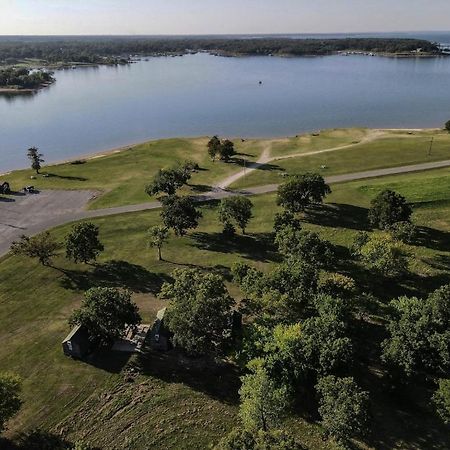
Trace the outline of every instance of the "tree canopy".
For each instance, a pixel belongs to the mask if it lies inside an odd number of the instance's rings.
[[[270,377],[260,361],[255,360],[250,366],[250,373],[242,378],[242,385],[239,391],[241,402],[239,414],[244,428],[250,430],[262,430],[266,432],[280,424],[282,418],[286,415],[288,407],[288,395],[286,387],[278,387]]]
[[[438,413],[440,417],[441,417],[445,424],[450,424],[450,379],[440,379],[439,381],[438,388],[433,397],[433,401],[436,407]]]
[[[189,229],[195,229],[198,225],[198,220],[202,217],[202,213],[196,209],[195,204],[193,199],[189,197],[180,197],[175,195],[171,195],[161,198],[162,206],[161,217],[164,224],[167,228],[172,228],[177,236],[182,236],[186,234]]]
[[[167,227],[163,226],[154,226],[148,229],[148,245],[151,247],[157,248],[158,254],[158,260],[162,260],[161,248],[168,240],[169,235],[169,231]]]
[[[321,423],[329,435],[333,436],[337,440],[341,442],[346,443],[350,438],[359,436],[365,431],[368,419],[368,409],[369,397],[367,392],[361,390],[352,377],[344,378],[338,378],[332,375],[322,378],[317,384],[316,388],[320,396],[319,405],[319,413],[322,419]]]
[[[102,345],[109,346],[117,339],[123,336],[127,327],[131,327],[139,325],[141,321],[137,305],[132,301],[130,292],[112,288],[99,287],[89,289],[85,294],[81,307],[74,312],[69,321],[71,325],[83,325],[87,330],[91,340],[95,345]]]
[[[306,173],[301,175],[297,175],[285,183],[280,185],[278,189],[277,203],[292,213],[303,212],[306,208],[312,204],[321,204],[326,196],[331,193],[331,189],[320,174],[310,173]]]
[[[172,275],[174,282],[163,284],[160,296],[170,301],[165,317],[165,322],[168,328],[173,334],[173,341],[175,345],[181,347],[190,354],[220,354],[224,352],[232,337],[232,309],[234,305],[234,301],[229,294],[221,276],[213,273],[204,273],[195,269],[176,269]]]
[[[27,156],[31,163],[31,168],[36,171],[37,174],[39,174],[39,170],[41,169],[41,163],[45,162],[43,158],[43,154],[39,153],[39,152],[38,148],[34,147],[30,147],[27,152]]]
[[[24,255],[33,258],[37,258],[42,265],[46,266],[50,265],[53,257],[57,255],[57,250],[61,248],[61,244],[57,242],[51,234],[48,231],[31,237],[22,235],[19,241],[14,241],[11,246],[11,252],[15,255]]]
[[[409,221],[412,213],[412,210],[407,201],[403,196],[391,190],[384,190],[372,200],[370,209],[368,214],[368,218],[371,225],[382,229],[386,229],[398,222],[404,222]]]
[[[90,261],[95,261],[100,253],[105,249],[99,238],[99,227],[91,223],[81,223],[73,226],[66,238],[66,257],[72,260],[76,263],[81,262],[87,263]]]
[[[8,373],[0,373],[0,435],[5,429],[7,421],[13,417],[20,409],[22,402],[20,397],[21,389],[21,382],[18,376]]]
[[[189,170],[185,167],[174,167],[176,168],[165,169],[161,169],[157,174],[152,182],[146,186],[146,193],[151,196],[157,195],[159,193],[164,193],[170,196],[175,194],[177,190],[186,184],[191,177],[191,170]]]
[[[432,293],[425,299],[402,297],[392,301],[390,305],[392,310],[391,319],[388,325],[389,337],[383,344],[383,358],[391,366],[398,369],[409,377],[423,370],[437,374],[447,374],[450,369],[450,285],[445,285]]]
[[[245,230],[252,216],[253,203],[246,197],[242,196],[233,196],[221,200],[218,211],[219,219],[224,225],[236,223],[234,224],[241,228],[243,234],[245,234]]]

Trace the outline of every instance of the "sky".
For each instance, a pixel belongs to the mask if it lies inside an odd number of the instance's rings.
[[[0,35],[97,34],[151,34],[232,34],[378,32],[407,31],[439,31],[450,30],[450,0],[0,0]]]

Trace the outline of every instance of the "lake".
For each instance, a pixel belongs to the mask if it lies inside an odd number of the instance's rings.
[[[406,59],[362,56],[334,56],[303,58],[258,57],[222,58],[202,53],[188,56],[151,58],[128,66],[89,68],[56,72],[56,84],[31,96],[0,97],[0,172],[27,166],[26,149],[37,145],[48,163],[152,139],[181,136],[217,135],[231,137],[263,137],[292,135],[325,128],[362,126],[396,128],[441,127],[450,117],[450,57]]]

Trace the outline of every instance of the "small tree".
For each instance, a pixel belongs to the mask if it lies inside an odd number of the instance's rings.
[[[408,261],[405,252],[401,243],[393,239],[390,234],[377,234],[367,237],[366,243],[362,239],[363,235],[359,235],[353,247],[354,254],[370,269],[374,270],[383,275],[389,277],[398,277],[407,272],[408,266]]]
[[[104,250],[104,246],[99,239],[99,227],[91,223],[81,223],[73,226],[71,231],[66,238],[66,257],[72,260],[76,263],[81,262],[87,263],[96,260],[100,252]]]
[[[151,196],[157,195],[159,193],[165,193],[170,196],[175,194],[177,190],[183,186],[188,182],[191,177],[191,170],[187,170],[186,167],[175,167],[177,168],[165,169],[161,169],[155,177],[152,183],[146,186],[146,193]]]
[[[433,401],[440,417],[441,417],[445,424],[450,424],[450,379],[440,379],[438,388],[433,397]]]
[[[13,417],[20,409],[22,402],[20,398],[21,386],[20,379],[15,375],[8,373],[0,373],[0,434],[5,430],[7,421]]]
[[[192,269],[178,269],[173,272],[173,283],[165,283],[162,287],[160,296],[170,300],[165,319],[165,323],[174,336],[173,339],[175,344],[181,347],[191,354],[205,354],[209,353],[218,354],[222,353],[231,338],[232,326],[232,308],[235,302],[230,296],[221,277],[217,274],[207,273]]]
[[[448,121],[447,121],[445,125],[445,129],[450,133],[450,120]]]
[[[224,140],[219,147],[220,159],[225,161],[228,162],[232,156],[236,154],[234,147],[234,143],[232,141],[228,140]]]
[[[217,136],[213,136],[210,140],[207,145],[208,150],[208,154],[213,162],[214,162],[217,156],[220,152],[221,143],[218,137]]]
[[[406,221],[402,222],[397,222],[390,226],[388,229],[389,232],[394,239],[402,242],[408,244],[413,244],[416,240],[418,235],[418,231],[416,226],[413,223]]]
[[[189,197],[179,197],[175,195],[170,195],[172,196],[163,197],[161,201],[163,206],[162,208],[161,217],[165,226],[168,228],[172,228],[177,236],[182,236],[186,234],[189,229],[195,229],[198,225],[198,221],[203,215],[196,209],[194,201]]]
[[[319,413],[322,419],[322,425],[329,435],[333,436],[339,442],[346,443],[350,439],[361,435],[365,431],[367,424],[367,414],[369,399],[368,393],[361,390],[352,378],[338,378],[334,376],[327,376],[319,381],[316,388],[320,396],[319,407]]]
[[[262,430],[266,432],[280,423],[283,416],[286,414],[288,406],[288,392],[286,387],[277,387],[275,383],[269,376],[261,361],[255,359],[250,365],[251,373],[241,378],[242,382],[242,386],[239,391],[241,402],[239,414],[242,422],[245,429],[252,430]]]
[[[98,288],[90,288],[86,293],[81,307],[72,314],[69,323],[72,325],[83,325],[88,331],[90,338],[94,344],[110,346],[117,339],[123,336],[128,326],[135,326],[141,323],[141,318],[139,314],[137,305],[132,301],[130,292],[121,290],[114,288]]]
[[[167,227],[163,226],[152,226],[148,231],[148,245],[151,247],[157,248],[158,254],[158,260],[160,261],[162,260],[161,249],[164,244],[168,241],[169,231]]]
[[[45,232],[32,237],[22,235],[19,241],[14,241],[11,246],[11,252],[15,255],[24,255],[33,258],[38,258],[39,262],[44,266],[49,266],[53,257],[57,255],[56,251],[62,246],[53,237],[49,232]]]
[[[320,204],[326,196],[331,193],[330,187],[326,184],[324,179],[321,175],[312,173],[307,173],[302,175],[298,175],[289,181],[279,186],[278,191],[277,203],[292,213],[303,212],[305,208],[313,204]]]
[[[45,162],[43,158],[43,154],[39,153],[39,152],[38,148],[34,147],[32,147],[28,149],[27,154],[28,157],[31,162],[31,168],[36,171],[36,174],[39,174],[39,170],[41,169],[41,163]]]
[[[249,221],[252,217],[252,211],[253,203],[247,198],[243,196],[235,196],[227,198],[221,200],[218,212],[220,221],[225,225],[235,222],[241,229],[243,234],[245,234],[245,229]]]
[[[398,222],[404,222],[409,221],[412,213],[412,210],[403,196],[391,190],[383,190],[371,203],[371,207],[368,214],[368,218],[371,225],[382,229],[386,229]]]

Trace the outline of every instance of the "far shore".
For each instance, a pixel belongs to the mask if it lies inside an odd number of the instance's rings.
[[[196,139],[207,138],[207,136],[173,136],[175,137],[170,137],[154,139],[150,139],[116,147],[94,152],[87,153],[69,158],[50,162],[42,167],[42,170],[45,174],[45,169],[48,167],[72,163],[76,161],[87,161],[102,158],[126,151],[130,150],[134,147],[145,144],[171,139]],[[317,132],[316,130],[311,130],[313,131],[300,133],[297,135],[287,136],[253,137],[231,136],[228,139],[235,140],[239,139],[254,140],[262,140],[260,141],[275,139],[300,137],[306,135]],[[370,128],[370,130],[377,131],[389,131],[422,132],[443,131],[443,129],[438,127],[431,127],[429,128]],[[8,175],[16,171],[26,170],[30,167],[25,167],[21,168],[15,169],[0,173],[0,176]],[[345,128],[331,128],[336,130],[343,129],[348,129],[353,127],[349,127]],[[331,129],[318,130],[320,131],[326,131]]]

